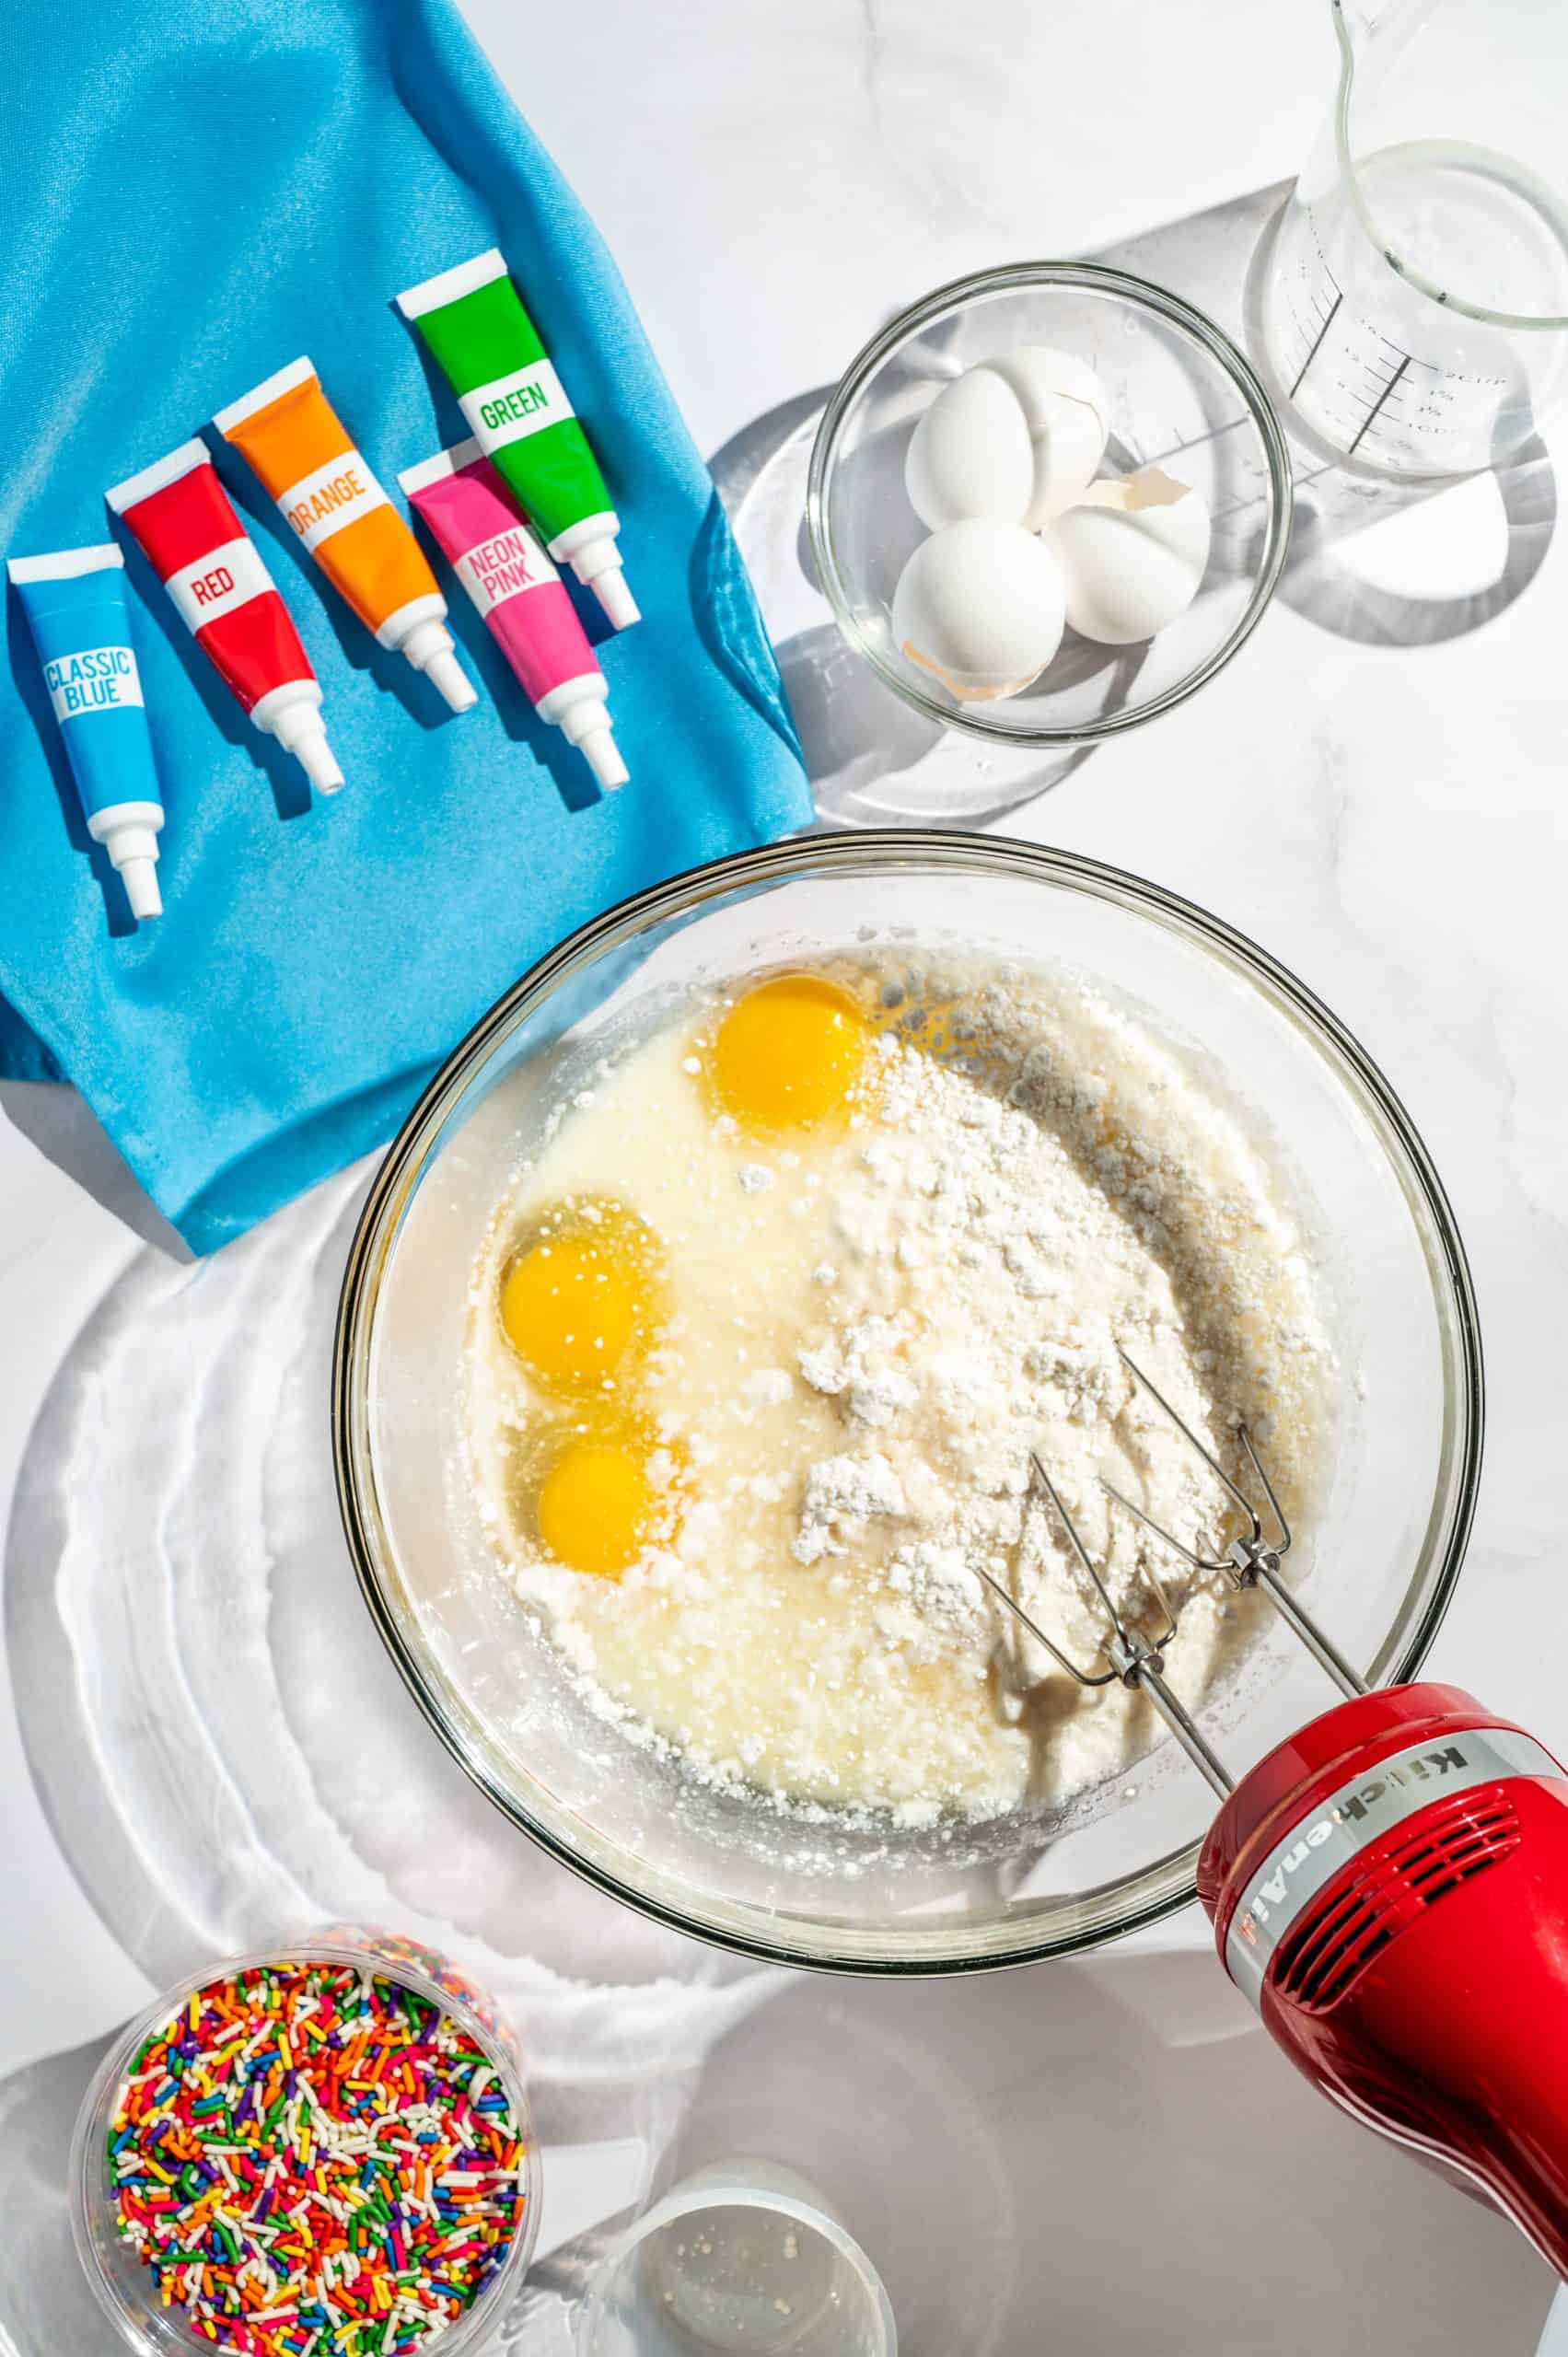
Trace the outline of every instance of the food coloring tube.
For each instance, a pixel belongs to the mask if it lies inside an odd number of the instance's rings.
[[[104,848],[123,883],[133,914],[140,921],[163,912],[156,866],[164,813],[131,631],[122,551],[111,543],[9,561],[8,571],[29,621],[89,833]]]
[[[339,791],[344,779],[329,748],[320,714],[321,691],[285,607],[212,466],[206,445],[194,439],[107,493],[108,505],[123,520],[166,586],[195,639],[254,724],[298,759],[312,784],[323,794]]]
[[[559,574],[535,537],[505,498],[501,480],[476,440],[468,440],[399,475],[400,485],[456,572],[541,719],[561,727],[569,741],[582,751],[600,785],[609,790],[625,784],[628,772],[615,743],[607,705],[607,686]]]
[[[638,610],[625,583],[616,537],[621,528],[590,445],[497,250],[493,250],[400,294],[398,307],[417,328],[454,389],[473,434],[555,560],[570,563],[579,581],[591,587],[617,630],[638,621]]]
[[[244,456],[307,550],[381,647],[401,652],[415,668],[426,674],[455,713],[471,708],[477,693],[458,660],[446,622],[447,605],[408,524],[390,500],[331,408],[309,359],[301,357],[215,415],[214,424]]]

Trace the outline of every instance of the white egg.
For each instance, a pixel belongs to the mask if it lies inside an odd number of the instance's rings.
[[[1059,565],[1040,539],[1017,523],[971,517],[935,532],[917,548],[904,567],[894,596],[891,617],[894,641],[906,659],[965,701],[993,701],[1018,692],[1036,678],[1057,651],[1064,625],[1064,592]]]
[[[1072,353],[1030,343],[973,366],[937,395],[916,424],[906,458],[905,484],[912,507],[932,530],[978,516],[1040,528],[1083,493],[1103,459],[1109,430],[1109,409],[1103,389],[1090,366]]]
[[[1021,519],[1032,528],[1040,529],[1083,493],[1103,459],[1109,429],[1109,404],[1101,383],[1090,366],[1075,354],[1047,345],[1025,344],[986,363],[986,367],[1007,386],[1016,401],[1031,442],[1034,485]]]
[[[938,393],[918,421],[906,455],[905,480],[911,505],[933,531],[964,519],[983,517],[1016,524],[1022,521],[1032,494],[1035,457],[1020,402],[1009,386],[988,367],[971,368]]]
[[[1042,538],[1059,561],[1064,583],[1067,621],[1080,634],[1104,644],[1127,644],[1148,639],[1169,624],[1191,604],[1202,580],[1210,548],[1212,520],[1200,493],[1152,467],[1133,474],[1091,484],[1079,503],[1056,518]]]

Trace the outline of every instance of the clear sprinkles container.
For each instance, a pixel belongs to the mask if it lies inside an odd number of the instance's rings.
[[[203,1968],[148,2007],[114,2040],[84,2099],[70,2154],[70,2212],[79,2258],[101,2305],[129,2346],[149,2357],[204,2347],[252,2357],[408,2357],[430,2348],[466,2357],[492,2345],[528,2268],[538,2228],[540,2172],[517,2041],[487,1996],[438,1953],[381,1930],[338,1926]],[[223,2301],[242,2278],[250,2314],[226,2319]],[[317,2053],[331,2058],[326,2070],[299,2067]],[[160,2255],[155,2268],[132,2234]]]

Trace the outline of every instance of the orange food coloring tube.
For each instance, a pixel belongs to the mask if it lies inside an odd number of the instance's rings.
[[[455,712],[475,703],[477,692],[459,664],[446,622],[447,607],[409,523],[391,501],[329,402],[309,358],[299,358],[215,414],[213,424],[243,455],[305,548],[380,645],[400,652],[431,679]]]

